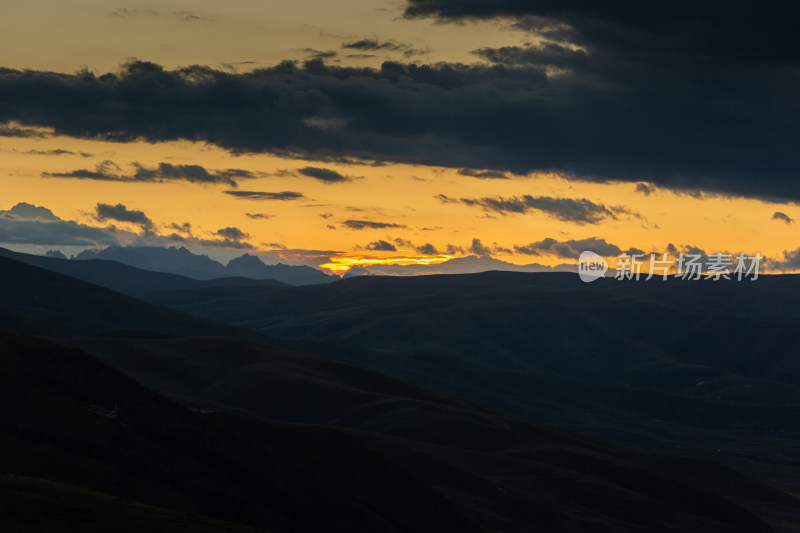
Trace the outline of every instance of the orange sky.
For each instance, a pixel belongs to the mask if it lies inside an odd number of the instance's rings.
[[[604,184],[571,181],[552,175],[534,175],[509,179],[483,179],[461,176],[454,169],[392,164],[381,166],[314,163],[352,178],[350,182],[327,184],[311,178],[286,175],[285,171],[305,167],[312,163],[269,155],[233,155],[216,147],[186,142],[157,143],[112,143],[53,136],[33,139],[4,138],[0,143],[0,170],[3,192],[0,210],[7,210],[20,201],[47,207],[61,218],[102,227],[93,215],[96,203],[123,203],[130,209],[143,211],[165,235],[168,223],[190,223],[196,236],[210,239],[218,228],[234,226],[247,233],[256,252],[279,248],[341,252],[337,263],[348,265],[374,262],[379,257],[393,263],[408,257],[410,262],[437,262],[451,257],[443,253],[449,243],[467,249],[474,237],[487,246],[501,248],[493,256],[515,264],[536,263],[555,265],[566,261],[559,257],[512,254],[502,251],[547,238],[563,240],[600,237],[624,249],[632,247],[647,251],[664,251],[668,244],[697,246],[711,252],[720,251],[756,253],[775,258],[789,248],[796,231],[793,226],[771,218],[776,210],[796,219],[800,216],[798,206],[773,204],[758,200],[717,197],[696,198],[659,189],[648,195],[636,191],[632,183]],[[96,164],[109,160],[116,162],[122,174],[132,171],[134,162],[150,168],[161,162],[199,164],[211,170],[233,168],[260,172],[265,176],[239,182],[238,190],[277,192],[289,190],[302,193],[306,199],[289,201],[257,201],[235,198],[223,193],[231,186],[185,183],[125,183],[45,177],[41,174],[94,168]],[[518,197],[526,194],[559,198],[585,198],[597,204],[626,207],[637,214],[622,215],[593,224],[559,220],[543,212],[505,215],[461,204],[440,202],[438,194],[454,198]],[[370,243],[384,240],[393,244],[397,238],[419,246],[430,243],[441,253],[424,257],[407,245],[396,245],[397,252],[376,252],[365,249]],[[392,223],[399,227],[356,230],[342,225],[347,219]],[[52,150],[66,150],[74,154],[42,155]],[[227,255],[221,250],[209,250],[212,256]],[[259,219],[250,218],[247,213],[269,215]]]
[[[495,258],[517,264],[536,263],[553,266],[566,261],[563,257],[509,253],[516,248],[548,238],[560,241],[598,237],[625,249],[664,251],[668,244],[699,247],[708,251],[742,252],[776,258],[798,246],[796,224],[772,218],[777,211],[796,221],[800,216],[797,204],[776,204],[752,199],[682,195],[660,188],[647,195],[637,191],[634,183],[591,183],[540,173],[503,180],[461,176],[455,169],[397,164],[379,166],[302,161],[266,154],[234,155],[216,147],[187,142],[149,143],[113,143],[46,135],[32,138],[0,137],[0,211],[22,202],[48,207],[59,217],[92,226],[108,225],[94,217],[97,203],[124,204],[128,209],[142,211],[155,223],[155,234],[170,234],[169,224],[190,223],[196,239],[213,239],[220,228],[235,227],[248,235],[244,241],[269,261],[287,259],[346,266],[373,262],[428,263],[468,254],[473,238],[492,249]],[[399,43],[402,47],[355,58],[341,52],[332,63],[376,66],[385,60],[429,62],[475,62],[474,49],[528,43],[536,37],[514,30],[507,21],[441,25],[428,20],[402,20],[403,2],[369,0],[274,2],[231,0],[221,10],[219,2],[178,0],[136,2],[135,8],[121,8],[102,1],[6,0],[0,20],[0,67],[74,72],[83,66],[97,73],[111,71],[131,56],[156,62],[167,68],[196,64],[240,71],[311,56],[315,51],[340,50],[343,42],[366,38]],[[44,173],[63,173],[92,168],[112,160],[121,175],[133,173],[135,163],[151,168],[161,163],[201,165],[211,171],[232,168],[258,172],[262,177],[239,181],[238,190],[303,193],[304,199],[287,201],[257,201],[225,195],[230,186],[185,183],[129,183],[44,177]],[[626,210],[592,224],[563,220],[539,210],[505,215],[458,200],[525,196],[584,199],[598,205]],[[332,184],[290,174],[308,165],[333,170],[352,179]],[[386,223],[395,227],[351,229],[348,220]],[[244,251],[208,248],[209,255],[225,259]],[[396,251],[370,251],[370,243],[390,242]],[[437,253],[424,255],[417,249],[428,243]],[[115,223],[119,227],[140,233],[139,226]],[[42,252],[59,246],[45,244],[31,248]],[[71,152],[52,156],[54,149]]]

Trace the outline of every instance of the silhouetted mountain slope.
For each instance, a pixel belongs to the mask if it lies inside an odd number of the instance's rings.
[[[101,250],[86,250],[74,258],[78,260],[96,259],[111,260],[146,270],[172,273],[198,279],[211,279],[225,276],[225,269],[222,264],[211,259],[206,255],[196,255],[184,247],[176,248],[148,247],[110,246]]]
[[[267,531],[249,526],[207,518],[201,515],[142,504],[62,483],[22,476],[0,475],[0,501],[4,502],[0,516],[0,529],[17,533],[58,533],[62,532],[105,533],[111,531],[118,533],[254,533]]]
[[[257,257],[249,254],[245,254],[237,258],[232,259],[226,266],[225,271],[227,276],[239,276],[257,279],[276,279],[291,285],[308,285],[326,283],[335,280],[331,276],[311,267],[303,265],[288,265],[284,264],[266,265]]]
[[[287,532],[354,532],[479,531],[443,497],[356,437],[335,429],[271,423],[229,415],[192,413],[147,390],[86,354],[33,338],[1,334],[0,397],[5,410],[0,422],[0,471],[67,483],[144,503]],[[0,519],[25,518],[0,512]],[[12,529],[26,525],[11,523]]]
[[[238,411],[279,420],[340,426],[340,430],[262,422],[212,413],[188,413],[78,352],[33,339],[8,336],[0,339],[0,377],[9,383],[0,387],[0,401],[10,415],[0,420],[0,471],[67,483],[169,509],[199,511],[216,519],[260,525],[277,531],[477,531],[470,518],[486,531],[506,532],[536,529],[551,531],[770,531],[766,525],[731,499],[744,504],[772,522],[796,522],[798,501],[728,470],[699,463],[692,469],[666,456],[646,455],[539,425],[352,366],[242,339],[184,338],[198,327],[222,327],[143,303],[71,278],[0,258],[7,299],[0,302],[2,311],[47,331],[52,320],[64,334],[147,385],[204,410]],[[157,323],[160,338],[144,333]],[[74,338],[88,331],[90,338]]]
[[[800,338],[795,334],[800,314],[795,302],[800,298],[800,276],[770,276],[754,282],[620,282],[608,279],[586,285],[570,274],[492,273],[472,275],[407,278],[355,278],[321,286],[261,290],[215,289],[151,294],[150,301],[293,340],[291,345],[379,370],[399,378],[469,398],[514,413],[651,449],[682,449],[746,469],[796,492],[800,489],[800,457],[795,446],[800,441]]]
[[[241,411],[266,418],[333,425],[352,429],[448,496],[479,523],[492,531],[511,531],[539,527],[549,531],[620,531],[634,526],[646,531],[685,531],[706,530],[699,517],[727,507],[714,494],[739,500],[772,520],[800,521],[800,502],[722,467],[675,457],[639,454],[582,436],[536,424],[482,407],[477,404],[416,387],[362,368],[244,340],[214,339],[92,339],[72,340],[147,385],[189,405],[205,409]]]
[[[224,324],[202,319],[144,302],[96,285],[89,284],[74,278],[18,262],[4,257],[0,258],[0,329],[57,337],[76,335],[107,335],[122,331],[132,332],[141,331],[174,336],[203,334],[253,337],[258,335]]]
[[[246,277],[256,279],[273,279],[291,285],[300,285],[326,283],[338,279],[312,267],[301,265],[266,265],[256,256],[245,254],[232,260],[225,266],[205,255],[194,254],[186,248],[138,247],[128,247],[112,246],[102,250],[86,250],[77,256],[76,260],[87,260],[96,259],[111,260],[146,270],[176,274],[200,280],[207,280],[224,277]]]
[[[269,279],[259,280],[242,277],[226,277],[208,280],[199,280],[175,274],[145,270],[127,265],[111,260],[88,260],[76,261],[18,253],[0,248],[0,255],[20,262],[63,274],[131,296],[138,297],[157,291],[223,287],[227,288],[251,286],[285,286],[281,282]]]

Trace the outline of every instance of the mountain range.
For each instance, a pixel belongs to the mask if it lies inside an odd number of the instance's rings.
[[[260,280],[270,279],[293,285],[313,284],[330,282],[336,278],[314,268],[303,265],[266,265],[256,256],[245,254],[232,260],[225,266],[205,255],[198,255],[183,247],[145,247],[111,246],[101,250],[88,249],[75,256],[74,260],[111,260],[144,270],[169,273],[200,280],[207,280],[226,277],[243,277]]]
[[[800,276],[766,276],[755,282],[668,281],[628,282],[605,279],[587,285],[570,273],[535,274],[491,272],[482,274],[407,278],[359,277],[321,286],[254,289],[209,289],[169,291],[146,296],[148,301],[279,338],[308,352],[371,368],[410,382],[464,397],[517,415],[646,449],[681,449],[740,468],[793,492],[800,492],[800,480],[792,474],[800,464],[800,432],[800,341],[796,334]]]
[[[0,331],[0,346],[0,396],[7,412],[0,423],[2,526],[15,531],[37,519],[41,531],[87,531],[143,527],[155,531],[488,531],[792,531],[800,522],[800,501],[795,498],[797,397],[792,338],[775,317],[794,297],[798,279],[784,276],[761,285],[645,286],[612,282],[582,285],[574,275],[505,273],[419,278],[363,277],[314,286],[258,285],[234,287],[206,286],[146,293],[148,302],[4,256],[0,260]],[[715,320],[736,322],[729,343],[712,352],[707,344],[678,353]],[[717,301],[720,308],[692,334],[688,299]],[[743,349],[758,350],[758,356],[722,357],[756,329],[749,319],[773,326]],[[702,373],[711,391],[679,388]],[[706,454],[703,438],[726,451]],[[782,358],[757,348],[767,342]],[[754,317],[737,305],[753,306]]]

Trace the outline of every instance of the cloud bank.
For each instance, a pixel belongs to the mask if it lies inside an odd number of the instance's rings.
[[[589,180],[623,180],[682,190],[699,190],[780,200],[800,200],[798,134],[793,125],[800,121],[795,91],[800,56],[786,16],[734,4],[723,13],[684,3],[662,10],[628,2],[612,8],[589,3],[461,2],[411,1],[408,16],[435,16],[445,20],[472,17],[512,16],[518,27],[551,40],[546,45],[476,51],[484,63],[423,65],[386,62],[378,69],[330,66],[321,61],[289,62],[240,74],[197,65],[170,71],[150,62],[130,61],[117,72],[97,76],[85,71],[75,74],[0,69],[0,122],[17,123],[20,128],[49,127],[62,134],[86,138],[161,141],[181,139],[212,143],[235,152],[266,152],[330,160],[343,157],[437,165],[491,172],[482,177],[498,177],[503,173],[553,172]]]

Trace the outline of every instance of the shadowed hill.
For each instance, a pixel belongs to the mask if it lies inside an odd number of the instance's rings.
[[[798,515],[795,500],[735,473],[701,463],[690,468],[667,457],[640,454],[580,436],[534,424],[352,366],[242,339],[184,338],[195,328],[213,325],[74,280],[5,259],[0,262],[10,297],[0,302],[3,313],[37,325],[59,322],[61,332],[142,382],[208,414],[190,413],[151,393],[80,353],[29,338],[7,337],[3,349],[3,401],[11,415],[5,419],[2,471],[68,483],[169,509],[199,510],[216,519],[255,524],[280,531],[413,531],[484,530],[502,532],[536,528],[552,531],[770,531],[766,525],[729,498],[734,498],[773,521]],[[339,426],[340,430],[262,422],[207,411],[235,411],[277,420]],[[157,322],[161,336],[141,334]],[[74,338],[96,327],[90,338]]]
[[[435,491],[360,440],[335,429],[270,423],[229,415],[192,413],[149,391],[84,353],[32,338],[2,334],[1,339],[0,375],[3,381],[0,393],[5,413],[0,423],[0,468],[3,472],[64,482],[159,507],[204,514],[222,520],[254,525],[275,531],[308,532],[351,532],[480,531]]]
[[[242,276],[255,279],[272,279],[292,285],[300,285],[326,283],[338,278],[308,266],[279,264],[275,265],[266,265],[256,256],[245,254],[233,260],[226,266],[203,255],[194,254],[184,247],[179,248],[116,246],[111,246],[100,251],[86,250],[77,256],[77,260],[97,259],[112,260],[146,270],[176,274],[202,280],[207,280],[231,276]]]
[[[609,444],[493,411],[477,404],[424,389],[364,369],[263,344],[225,339],[111,339],[93,338],[73,341],[144,383],[182,402],[203,409],[240,411],[270,419],[308,422],[352,429],[441,491],[483,526],[494,531],[517,531],[524,527],[542,527],[549,531],[621,531],[634,522],[645,531],[706,530],[703,522],[725,507],[716,495],[732,498],[774,520],[800,518],[800,502],[720,466],[675,457],[639,454]]]
[[[199,280],[175,274],[145,270],[111,260],[94,259],[77,261],[14,252],[0,248],[0,255],[20,262],[69,276],[131,296],[138,297],[156,291],[225,287],[229,288],[250,286],[269,287],[280,287],[286,284],[270,279],[257,280],[244,277],[224,277],[207,280]]]
[[[243,525],[212,519],[196,514],[150,506],[61,483],[22,476],[0,475],[0,500],[3,504],[0,520],[0,527],[15,533],[58,533],[62,532],[103,533],[110,531],[117,533],[140,533],[144,531],[151,533],[255,533],[268,531]]]
[[[743,468],[793,492],[800,491],[796,445],[800,440],[800,339],[796,334],[800,312],[795,304],[800,297],[800,276],[765,276],[754,282],[669,281],[623,282],[608,279],[585,285],[573,274],[535,274],[492,272],[486,274],[405,278],[354,278],[322,286],[268,290],[214,289],[150,294],[149,301],[292,340],[289,345],[379,370],[408,381],[455,394],[542,422],[557,424],[648,449],[681,449]]]
[[[106,335],[120,331],[146,331],[156,334],[176,336],[185,335],[197,335],[258,336],[235,327],[195,317],[134,299],[111,290],[87,283],[74,278],[18,262],[4,257],[0,257],[0,329],[57,337],[73,335]]]

